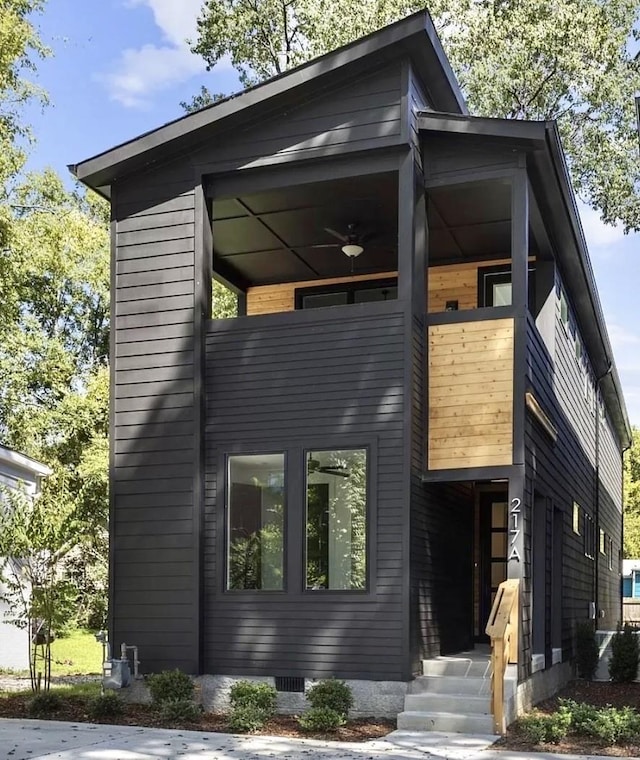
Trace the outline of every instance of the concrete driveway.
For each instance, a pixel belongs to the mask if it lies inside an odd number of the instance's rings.
[[[272,737],[232,736],[228,734],[30,720],[0,719],[0,760],[157,760],[287,760],[291,759],[318,760],[424,760],[428,758],[447,760],[531,760],[532,754],[489,749],[495,737],[432,733],[394,732],[384,739],[359,743],[345,743]],[[578,756],[543,754],[535,754],[535,760],[577,760]],[[588,756],[580,756],[580,760],[586,760]],[[596,760],[593,755],[588,760]]]

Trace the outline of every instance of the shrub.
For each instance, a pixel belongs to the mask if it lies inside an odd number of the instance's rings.
[[[160,706],[160,715],[163,720],[169,722],[194,722],[198,721],[201,715],[201,708],[192,699],[179,698],[175,699],[169,699],[162,702]]]
[[[236,733],[252,733],[262,728],[270,716],[266,711],[258,707],[254,704],[240,705],[234,708],[229,717],[228,723],[230,730]]]
[[[353,697],[351,689],[342,681],[334,679],[327,679],[318,682],[311,687],[305,696],[311,704],[313,708],[328,708],[334,711],[340,715],[346,717],[353,704]]]
[[[592,680],[597,669],[599,661],[599,649],[596,641],[595,632],[592,625],[588,622],[582,622],[577,625],[576,634],[577,657],[576,662],[579,677],[589,680]]]
[[[276,708],[277,693],[276,688],[264,682],[259,682],[239,681],[232,686],[230,692],[230,700],[233,708],[248,707],[256,708],[264,712],[267,718],[272,716]]]
[[[637,733],[640,728],[640,717],[631,707],[624,707],[620,709],[609,707],[598,709],[593,718],[585,722],[583,730],[587,734],[604,742],[609,745],[630,740],[637,737]]]
[[[637,676],[640,652],[638,637],[633,627],[626,624],[622,630],[619,628],[612,639],[611,648],[611,657],[609,660],[609,674],[612,680],[616,682],[631,682],[635,680]]]
[[[45,691],[37,694],[28,702],[28,714],[35,717],[49,714],[58,710],[62,705],[61,697],[57,693]]]
[[[124,704],[121,698],[111,690],[90,700],[88,706],[88,713],[91,718],[97,719],[107,717],[114,717],[122,715],[124,711]]]
[[[341,726],[345,724],[345,715],[329,707],[313,707],[298,719],[298,723],[303,730],[312,732],[319,731],[334,731]]]
[[[559,699],[560,709],[570,713],[571,717],[571,725],[574,730],[578,732],[586,732],[585,727],[589,722],[597,717],[599,709],[596,707],[587,703],[579,703],[569,699]]]
[[[556,743],[565,738],[571,725],[571,713],[566,710],[561,709],[556,712],[548,715],[540,713],[534,712],[521,718],[517,723],[522,732],[529,741],[534,744],[545,743]]]
[[[153,704],[159,706],[165,702],[171,700],[182,700],[193,701],[195,687],[193,682],[188,675],[176,669],[171,671],[164,671],[160,673],[150,675],[147,680]]]

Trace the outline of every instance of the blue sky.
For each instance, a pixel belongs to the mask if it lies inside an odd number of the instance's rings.
[[[48,165],[65,174],[66,165],[77,162],[181,115],[180,101],[188,100],[205,84],[213,92],[231,92],[238,89],[237,77],[227,63],[207,73],[201,59],[191,54],[184,40],[195,37],[196,19],[203,0],[48,0],[44,13],[36,19],[44,41],[53,49],[55,55],[39,64],[37,82],[49,93],[51,105],[44,110],[32,108],[26,113],[37,141],[32,150],[28,168],[41,169]],[[621,376],[631,422],[640,426],[640,235],[624,235],[622,230],[602,225],[596,212],[584,208],[582,219],[619,372]]]

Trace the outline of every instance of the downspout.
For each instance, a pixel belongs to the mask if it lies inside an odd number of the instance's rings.
[[[596,396],[595,400],[596,404],[595,415],[595,483],[594,506],[595,528],[595,543],[594,592],[594,599],[596,618],[596,629],[597,627],[600,614],[599,607],[599,573],[600,551],[600,510],[599,487],[600,477],[599,470],[600,448],[600,398],[602,394],[600,389],[601,383],[612,371],[613,365],[611,360],[607,360],[608,364],[606,371],[601,375],[596,378]]]

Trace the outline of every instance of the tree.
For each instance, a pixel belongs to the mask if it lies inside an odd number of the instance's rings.
[[[75,601],[75,590],[61,573],[63,559],[78,542],[78,530],[74,523],[70,499],[60,503],[57,499],[65,484],[57,484],[57,488],[45,487],[41,496],[34,498],[18,490],[3,488],[0,492],[0,558],[4,558],[0,573],[5,589],[4,596],[12,616],[8,622],[28,631],[30,677],[33,691],[49,690],[51,675],[51,642],[56,629],[70,618]]]
[[[625,454],[624,463],[624,558],[640,558],[640,429],[633,427],[632,432],[632,443],[630,448]]]
[[[350,0],[207,0],[198,21],[198,36],[191,50],[203,56],[209,68],[228,55],[246,87],[375,30],[427,5],[472,111],[476,115],[515,119],[557,120],[577,192],[589,204],[599,210],[605,223],[620,223],[627,229],[640,230],[640,169],[633,94],[640,90],[640,68],[627,49],[629,40],[637,38],[638,3],[634,0],[434,0],[426,4],[418,0],[369,0],[363,3]]]

